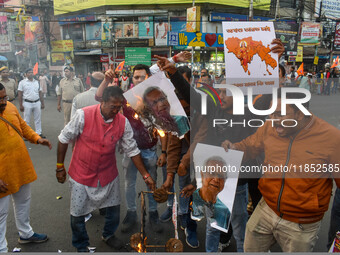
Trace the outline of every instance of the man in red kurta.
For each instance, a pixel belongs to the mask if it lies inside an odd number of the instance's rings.
[[[43,139],[29,127],[21,117],[18,111],[14,105],[7,101],[8,97],[4,86],[0,82],[0,172],[0,252],[8,252],[7,243],[5,236],[6,232],[6,223],[8,214],[10,197],[11,196],[13,200],[16,224],[19,234],[18,243],[44,242],[48,239],[47,235],[34,233],[29,221],[30,203],[31,194],[30,189],[30,183],[36,180],[37,176],[22,136],[32,143],[39,144],[53,148],[47,139]]]

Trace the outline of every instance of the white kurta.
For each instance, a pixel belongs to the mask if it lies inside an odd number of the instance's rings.
[[[99,179],[97,187],[90,187],[77,182],[70,177],[69,179],[71,194],[70,214],[77,217],[86,215],[94,210],[118,205],[120,204],[120,194],[119,175],[115,179],[104,187],[100,186]],[[75,112],[75,113],[71,120],[64,128],[58,138],[60,142],[66,144],[76,139],[78,135],[82,134],[84,128],[85,120],[84,111],[80,109]],[[133,138],[133,131],[128,120],[125,117],[125,129],[122,138],[119,140],[120,146],[125,153],[130,157],[137,156],[140,152],[135,141]],[[105,122],[109,123],[113,121],[112,119]]]

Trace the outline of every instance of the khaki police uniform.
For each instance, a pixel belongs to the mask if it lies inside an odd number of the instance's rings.
[[[63,103],[64,117],[64,124],[66,127],[66,125],[70,120],[72,106],[73,98],[78,94],[84,91],[83,83],[82,82],[79,78],[74,77],[71,79],[64,78],[60,81],[59,88],[57,95],[62,97],[61,98]]]
[[[9,101],[13,101],[15,98],[15,92],[17,89],[16,81],[14,79],[8,78],[8,81],[5,81],[1,79],[0,82],[1,83],[3,84],[6,90],[7,96],[9,97]]]

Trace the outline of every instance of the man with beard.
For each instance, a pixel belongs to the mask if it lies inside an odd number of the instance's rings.
[[[30,225],[30,204],[31,198],[30,183],[36,180],[37,176],[22,136],[32,143],[48,146],[51,150],[52,147],[49,141],[42,138],[30,128],[20,116],[19,112],[13,104],[9,102],[5,87],[0,82],[0,167],[0,253],[4,252],[8,252],[7,243],[5,236],[6,232],[6,223],[9,209],[10,197],[12,198],[15,216],[15,220],[19,235],[18,242],[22,244],[27,243],[39,243],[47,241],[48,238],[46,234],[41,234],[35,233]]]
[[[153,86],[146,89],[143,96],[143,101],[145,108],[144,112],[151,112],[151,114],[155,119],[154,123],[159,126],[163,130],[165,130],[169,132],[173,132],[177,133],[180,138],[190,129],[187,117],[178,115],[170,115],[170,105],[167,98],[166,94],[158,87]]]
[[[295,105],[286,105],[286,115],[283,115],[281,108],[281,97],[280,92],[276,109],[271,116],[274,121],[268,121],[251,136],[237,143],[233,143],[227,140],[222,143],[225,150],[232,149],[240,150],[245,152],[243,160],[248,160],[256,157],[263,152],[265,156],[263,165],[267,170],[259,182],[259,188],[263,197],[250,218],[247,224],[244,246],[245,252],[268,252],[273,244],[278,243],[284,252],[311,252],[317,240],[317,235],[321,225],[321,221],[328,207],[332,191],[333,177],[338,188],[340,185],[339,172],[340,158],[338,150],[340,143],[340,132],[335,127],[313,115],[306,115]],[[286,98],[291,100],[305,97],[300,93],[287,93]],[[279,168],[283,166],[288,167],[288,171],[270,171],[268,166]],[[316,171],[317,166],[321,167]],[[305,109],[308,104],[304,104]]]

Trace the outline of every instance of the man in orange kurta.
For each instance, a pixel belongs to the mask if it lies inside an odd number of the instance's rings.
[[[25,144],[22,138],[23,137],[33,143],[39,144],[53,148],[47,139],[43,139],[29,127],[21,117],[15,106],[11,103],[7,102],[8,97],[4,86],[0,83],[0,115],[3,119],[0,119],[0,209],[0,252],[8,252],[7,243],[5,236],[6,232],[6,222],[8,214],[10,196],[12,196],[14,207],[16,223],[19,234],[18,243],[43,242],[47,240],[47,235],[43,234],[34,233],[29,222],[30,200],[31,195],[30,188],[30,183],[37,179],[37,176]],[[17,131],[9,124],[4,121],[3,118],[11,123],[17,130]]]

